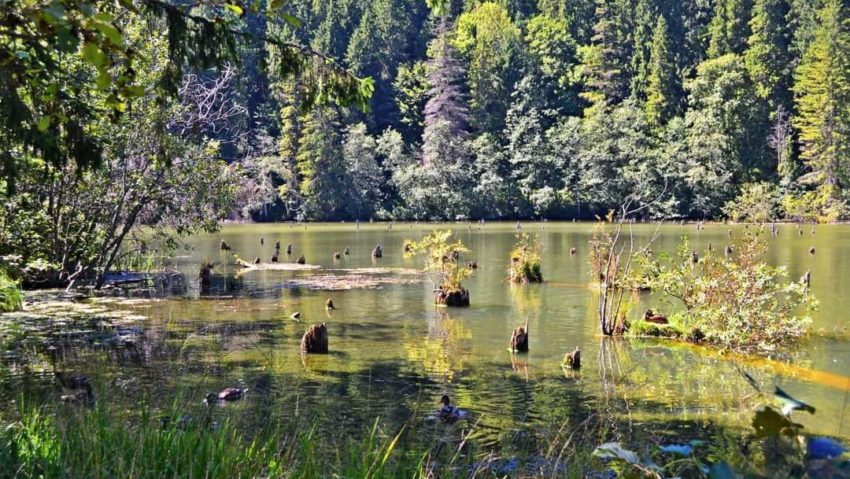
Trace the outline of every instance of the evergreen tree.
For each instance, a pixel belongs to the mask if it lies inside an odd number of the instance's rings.
[[[465,72],[463,65],[457,57],[454,48],[447,39],[449,30],[448,20],[442,17],[437,25],[434,39],[429,47],[428,80],[430,88],[424,111],[423,152],[423,160],[426,165],[435,160],[435,148],[428,144],[428,139],[436,137],[428,130],[433,128],[448,129],[453,136],[465,137],[468,133],[469,111],[467,107],[463,81]]]
[[[787,0],[756,0],[750,25],[752,33],[749,39],[749,46],[745,54],[745,62],[760,98],[769,100],[774,109],[780,105],[786,108],[790,106],[791,99],[790,90],[792,81],[791,32],[786,18],[791,10]]]
[[[709,28],[710,40],[708,54],[709,58],[715,58],[730,53],[740,54],[745,50],[747,40],[750,35],[750,28],[749,24],[751,11],[751,0],[717,0],[714,11],[714,15]]]
[[[645,104],[647,120],[651,126],[658,127],[664,124],[672,117],[678,113],[679,102],[682,96],[678,74],[673,58],[669,41],[667,23],[663,16],[659,15],[654,30],[650,60],[650,71],[648,79],[646,106]]]
[[[801,157],[809,172],[801,177],[800,181],[815,188],[826,209],[836,208],[848,184],[850,168],[850,31],[847,9],[840,0],[827,0],[824,6],[818,13],[819,25],[796,73],[795,89],[797,112],[793,123],[798,132],[801,145]]]
[[[593,44],[582,48],[583,62],[588,89],[582,96],[595,105],[609,105],[619,103],[629,95],[632,72],[630,64],[633,52],[632,34],[633,18],[633,6],[631,0],[597,0],[596,21],[594,27]]]
[[[280,136],[278,146],[278,152],[282,162],[281,183],[278,187],[278,196],[284,205],[284,214],[286,219],[291,219],[295,217],[300,209],[302,201],[300,190],[300,182],[297,164],[298,145],[301,129],[299,116],[298,89],[295,81],[284,81],[281,85],[279,94],[281,106],[280,115]]]
[[[653,31],[656,24],[658,15],[656,5],[656,0],[638,0],[635,12],[634,51],[631,62],[631,67],[634,74],[631,81],[631,95],[641,101],[645,100],[648,86],[651,67],[651,57],[654,35]]]
[[[368,134],[365,124],[359,123],[348,128],[345,135],[342,151],[350,181],[348,185],[349,197],[346,206],[348,217],[360,220],[371,219],[375,213],[381,210],[383,197],[381,193],[381,187],[384,182],[383,174],[376,160],[377,141]]]
[[[328,220],[348,217],[346,208],[349,200],[348,190],[349,184],[346,166],[341,149],[342,142],[338,114],[334,108],[318,108],[308,114],[303,123],[303,133],[300,139],[297,160],[298,171],[301,177],[300,192],[303,199],[303,205],[298,220]]]

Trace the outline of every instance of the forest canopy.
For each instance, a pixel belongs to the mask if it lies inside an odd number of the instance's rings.
[[[264,221],[520,219],[590,219],[626,202],[657,200],[641,212],[644,218],[831,221],[846,217],[850,190],[850,6],[846,0],[349,0],[223,1],[121,0],[116,2],[53,0],[0,0],[0,193],[5,198],[0,227],[0,255],[18,255],[21,267],[45,267],[51,282],[104,271],[131,251],[146,249],[137,229],[146,225],[170,238],[216,227],[224,219]]]

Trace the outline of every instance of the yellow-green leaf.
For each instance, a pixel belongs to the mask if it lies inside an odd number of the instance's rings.
[[[225,4],[225,8],[226,8],[234,13],[240,17],[244,15],[244,10],[239,5],[233,4]]]
[[[44,116],[39,119],[39,120],[37,124],[37,127],[40,132],[44,132],[49,128],[51,121],[51,120],[50,116]]]

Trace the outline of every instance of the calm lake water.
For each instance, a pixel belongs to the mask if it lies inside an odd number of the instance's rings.
[[[402,257],[403,240],[420,238],[435,228],[432,224],[347,225],[230,225],[218,234],[194,237],[172,266],[186,275],[186,289],[179,296],[121,306],[147,318],[134,324],[140,350],[128,351],[93,339],[36,360],[4,359],[0,368],[0,398],[11,399],[22,388],[48,398],[57,394],[49,376],[53,366],[93,376],[97,384],[123,386],[109,399],[130,409],[140,394],[154,392],[152,401],[163,408],[174,400],[175,391],[190,391],[194,402],[206,391],[239,385],[251,388],[245,400],[231,406],[259,423],[271,416],[319,413],[327,428],[361,424],[379,418],[400,423],[427,418],[444,392],[471,414],[472,441],[485,446],[507,446],[532,439],[539,431],[577,424],[594,412],[617,418],[611,438],[625,440],[646,430],[696,436],[715,427],[746,427],[759,400],[736,368],[747,370],[769,390],[775,384],[818,408],[815,416],[796,415],[808,432],[850,438],[850,226],[805,226],[801,236],[794,225],[779,226],[779,236],[769,238],[769,262],[787,266],[790,279],[812,270],[812,290],[820,302],[812,333],[796,350],[769,358],[745,358],[712,350],[657,341],[606,341],[599,336],[588,259],[588,243],[594,226],[587,223],[523,223],[523,232],[540,234],[545,284],[516,286],[506,283],[508,256],[516,234],[515,224],[447,225],[472,251],[461,259],[478,261],[478,268],[466,284],[471,294],[471,308],[434,308],[430,283],[411,281],[415,275],[391,275],[403,284],[386,284],[379,288],[321,292],[292,281],[357,268],[420,268],[419,260]],[[282,242],[281,262],[291,262],[303,253],[307,261],[324,269],[311,271],[235,271],[218,245],[223,238],[243,259],[270,258],[275,240]],[[683,235],[688,235],[695,249],[728,244],[728,226],[665,225],[652,249],[673,251]],[[303,331],[313,322],[327,322],[331,355],[302,358],[298,348]],[[511,330],[529,320],[530,353],[513,357],[507,350]],[[204,258],[217,263],[212,288],[201,297],[197,277],[198,265]],[[635,319],[647,308],[670,313],[673,308],[656,295],[644,294],[629,315]],[[564,353],[580,346],[584,364],[580,373],[565,372],[560,365]],[[637,240],[650,238],[654,225],[634,225]],[[385,248],[382,259],[371,259],[371,250],[378,242]],[[336,261],[331,254],[348,247],[352,253]],[[331,297],[338,309],[327,313],[323,304]],[[733,226],[731,231],[740,237],[745,227]],[[299,323],[289,318],[296,310],[302,314]],[[293,256],[285,257],[286,245],[292,243]]]

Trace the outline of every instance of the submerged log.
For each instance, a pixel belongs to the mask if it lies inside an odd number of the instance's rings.
[[[525,326],[517,327],[512,333],[510,344],[511,351],[524,352],[528,352],[529,348],[529,339],[528,320],[526,320]]]
[[[300,349],[302,353],[324,354],[328,354],[328,333],[325,323],[311,325],[302,338]]]
[[[434,293],[436,303],[454,307],[468,307],[470,303],[469,293],[467,289],[461,288],[460,290],[452,291],[446,291],[439,287]]]
[[[577,370],[581,368],[581,355],[580,348],[576,347],[574,351],[566,353],[563,360],[563,366],[571,368],[569,369]]]

